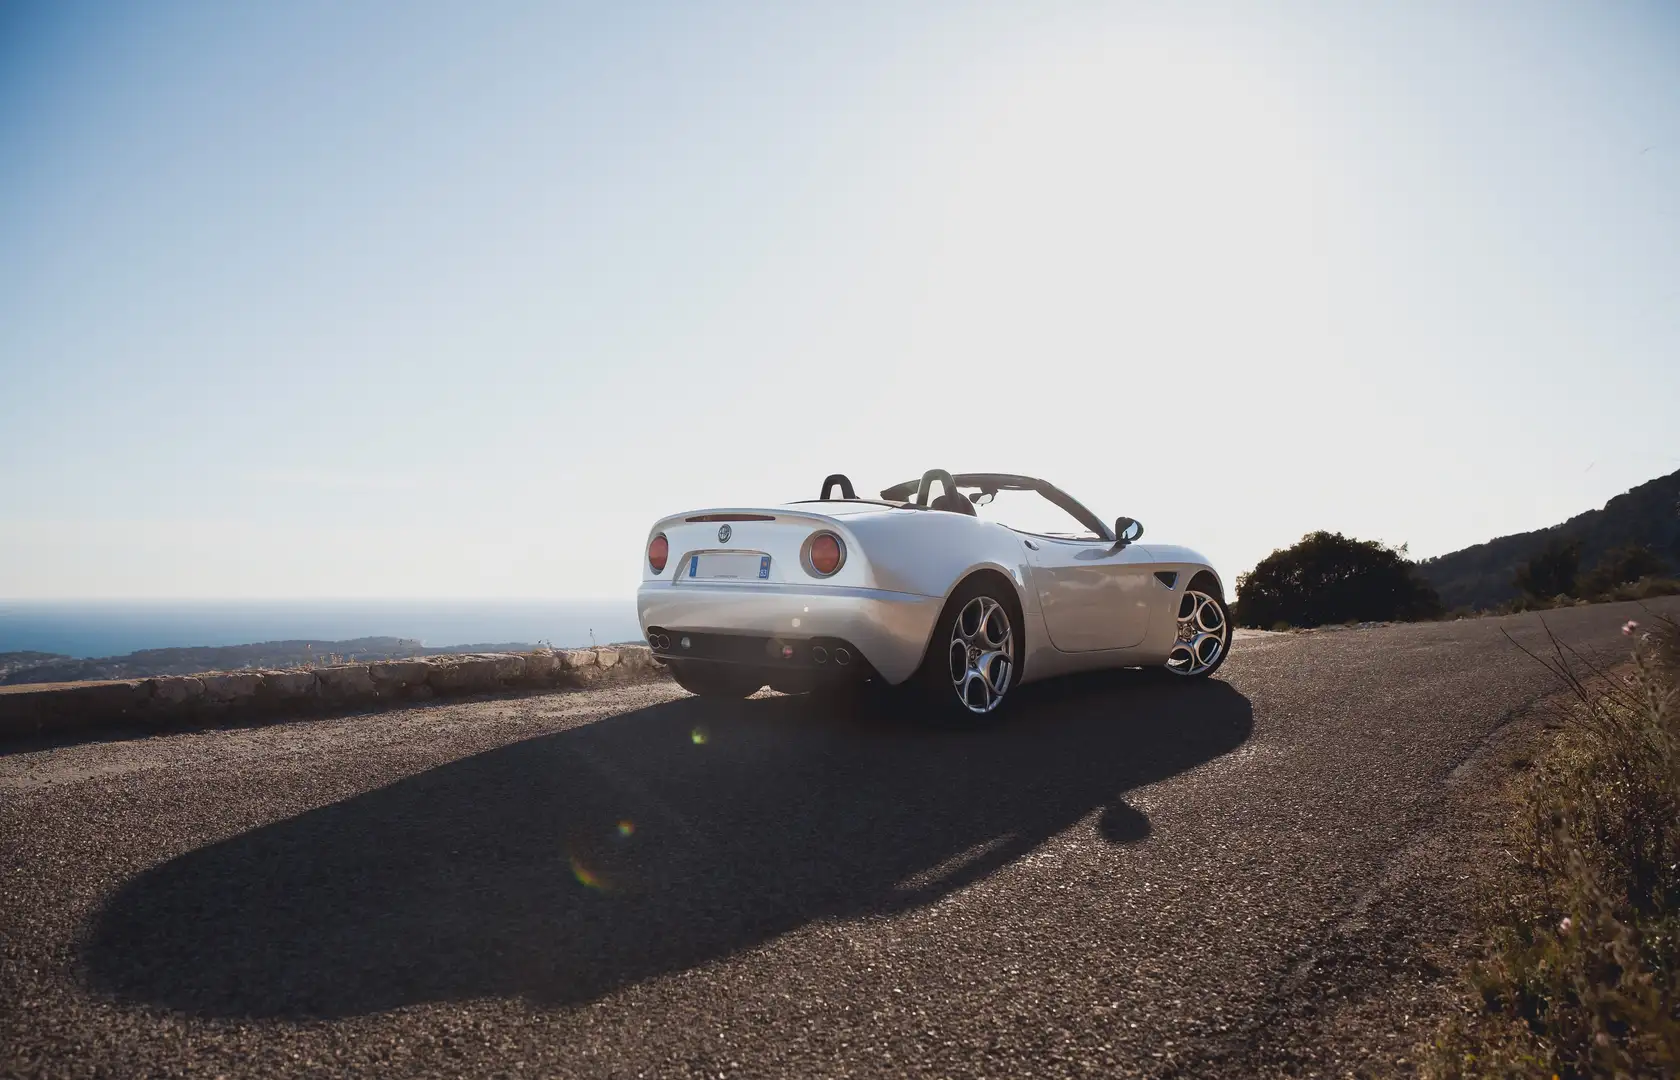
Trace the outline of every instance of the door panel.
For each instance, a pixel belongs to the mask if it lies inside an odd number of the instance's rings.
[[[1147,549],[1135,543],[1115,552],[1106,541],[1063,541],[1036,536],[1031,538],[1028,554],[1050,641],[1059,651],[1076,652],[1126,648],[1141,644],[1148,630],[1152,603],[1157,599],[1151,591],[1153,559]]]

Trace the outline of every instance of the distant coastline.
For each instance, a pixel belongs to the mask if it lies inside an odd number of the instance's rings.
[[[450,647],[424,647],[416,640],[385,637],[373,637],[340,641],[306,640],[275,641],[236,645],[149,649],[118,656],[95,658],[77,658],[33,652],[0,652],[0,687],[27,684],[61,683],[224,672],[321,668],[349,663],[399,660],[447,654],[529,652],[536,646],[530,642],[477,643]]]
[[[272,601],[0,601],[0,653],[32,652],[76,659],[115,658],[146,650],[215,648],[290,641],[339,642],[371,638],[403,639],[422,649],[438,650],[480,643],[541,643],[563,648],[641,639],[633,597],[618,601],[514,600]]]

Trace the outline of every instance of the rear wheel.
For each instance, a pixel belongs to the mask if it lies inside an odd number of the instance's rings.
[[[985,576],[966,581],[952,596],[937,622],[927,655],[915,679],[923,702],[938,719],[954,719],[975,723],[998,713],[1016,677],[1022,638],[1015,598]]]
[[[702,666],[690,664],[680,665],[672,664],[671,669],[673,677],[682,688],[697,696],[740,699],[748,697],[763,687],[766,681],[762,674],[754,669],[730,665]]]

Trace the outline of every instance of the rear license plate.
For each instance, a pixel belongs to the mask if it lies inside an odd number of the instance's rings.
[[[743,552],[713,552],[690,555],[685,577],[697,580],[767,580],[769,576],[770,556],[766,554]]]

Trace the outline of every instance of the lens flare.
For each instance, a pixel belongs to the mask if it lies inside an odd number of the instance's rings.
[[[622,820],[617,823],[617,832],[620,837],[629,837],[633,835],[635,830],[635,824],[629,820]]]
[[[607,888],[605,881],[583,863],[575,854],[569,856],[570,868],[576,879],[585,887],[605,892]]]
[[[691,741],[696,745],[704,745],[707,743],[709,736],[706,730],[701,727],[695,727],[691,733]]]

